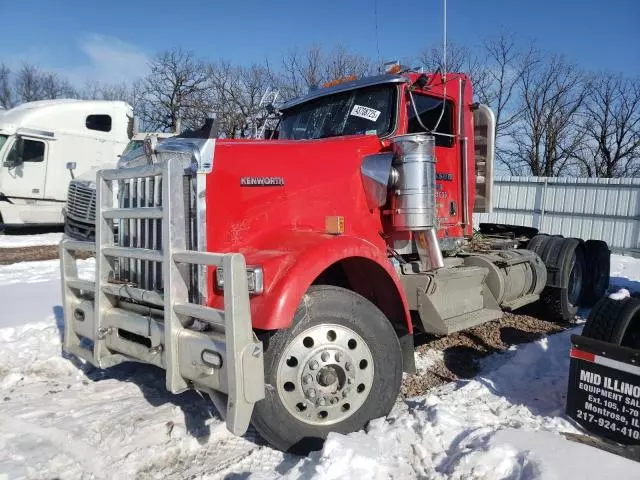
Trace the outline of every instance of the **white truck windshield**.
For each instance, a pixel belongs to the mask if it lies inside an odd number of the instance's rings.
[[[0,134],[0,151],[1,151],[8,138],[8,136],[3,134]]]
[[[279,139],[314,139],[340,136],[364,134],[375,135],[380,137],[389,134],[395,125],[396,99],[397,88],[393,85],[385,84],[325,96],[285,110],[282,117],[279,132]]]
[[[123,152],[123,156],[128,153],[134,150],[143,146],[144,141],[142,140],[131,140]]]

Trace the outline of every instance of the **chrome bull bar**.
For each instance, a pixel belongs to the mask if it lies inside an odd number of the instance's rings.
[[[183,179],[189,168],[189,162],[174,156],[163,162],[139,167],[99,171],[97,181],[96,243],[63,239],[60,246],[61,271],[64,314],[63,349],[100,368],[106,368],[127,361],[136,361],[156,365],[166,370],[166,388],[174,394],[192,388],[208,393],[226,418],[227,428],[239,436],[246,432],[255,403],[264,397],[264,370],[262,344],[256,337],[252,329],[245,259],[238,253],[212,253],[189,250],[184,232],[185,220],[185,195],[178,194],[184,187]],[[113,181],[161,176],[162,184],[162,207],[119,208],[113,205]],[[189,265],[223,267],[224,283],[224,309],[216,309],[189,302]],[[114,242],[114,221],[118,219],[160,219],[162,227],[161,250],[117,246]],[[115,282],[115,259],[146,260],[161,263],[164,288],[162,293]],[[75,252],[96,252],[95,281],[89,281],[78,278]],[[188,328],[194,318],[210,326],[204,332]]]

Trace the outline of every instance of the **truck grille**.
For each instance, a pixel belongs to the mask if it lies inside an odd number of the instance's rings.
[[[96,189],[73,181],[69,185],[67,203],[67,215],[68,215],[75,220],[91,224],[95,224],[96,208]]]
[[[123,247],[157,250],[162,251],[162,219],[120,219],[117,225],[118,234],[116,241],[117,245]],[[116,282],[130,284],[141,289],[162,293],[164,289],[162,263],[153,261],[118,258],[115,266]],[[162,178],[158,176],[120,181],[118,185],[119,197],[119,208],[162,207]],[[195,178],[191,176],[184,176],[185,206],[185,236],[188,249],[197,250],[195,195],[194,184]],[[190,286],[190,301],[195,301],[198,294],[197,281],[198,269],[196,265],[191,265],[189,270]]]

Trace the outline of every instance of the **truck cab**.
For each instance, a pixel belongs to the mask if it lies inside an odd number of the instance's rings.
[[[436,213],[440,240],[454,245],[455,241],[472,234],[471,212],[485,213],[491,210],[493,174],[495,121],[493,113],[489,107],[474,102],[471,79],[463,73],[427,74],[409,71],[399,73],[400,65],[394,65],[387,74],[359,79],[335,79],[325,88],[314,90],[307,95],[284,104],[280,109],[282,116],[277,133],[277,138],[296,140],[323,139],[354,135],[372,135],[381,139],[381,151],[390,149],[391,139],[398,136],[429,132],[435,137],[436,173]]]
[[[127,144],[133,133],[133,118],[132,107],[124,102],[69,100],[63,99],[29,102],[4,112],[0,117],[0,224],[12,226],[27,225],[58,225],[63,223],[62,211],[66,198],[68,184],[72,177],[114,162]],[[75,167],[71,172],[65,167],[69,164]]]

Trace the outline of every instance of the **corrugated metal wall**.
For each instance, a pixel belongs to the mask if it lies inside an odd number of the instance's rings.
[[[489,214],[474,214],[474,223],[476,227],[483,222],[502,223],[536,227],[543,233],[558,234],[568,237],[605,240],[614,251],[640,256],[640,178],[613,179],[564,178],[519,177],[498,177],[494,180],[493,201],[493,212]]]

